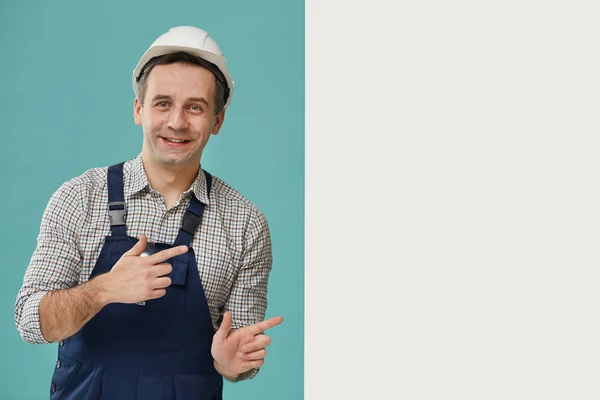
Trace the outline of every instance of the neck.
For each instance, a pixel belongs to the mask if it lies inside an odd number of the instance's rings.
[[[199,162],[180,165],[165,166],[154,162],[142,154],[142,159],[144,170],[151,187],[162,194],[165,199],[178,199],[182,193],[188,189],[196,178],[200,167]],[[173,203],[172,200],[166,203]]]

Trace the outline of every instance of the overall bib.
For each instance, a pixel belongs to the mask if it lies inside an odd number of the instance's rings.
[[[155,252],[179,245],[188,245],[188,252],[167,260],[173,269],[169,276],[173,282],[162,298],[145,301],[143,305],[114,303],[106,306],[75,335],[59,343],[58,358],[51,385],[51,400],[222,400],[223,378],[214,368],[211,348],[214,331],[208,306],[200,279],[194,251],[191,246],[194,235],[201,221],[204,206],[193,194],[174,245],[155,243]],[[111,235],[107,237],[90,278],[109,271],[125,252],[132,248],[138,240],[126,234],[123,182],[123,163],[108,168],[108,206],[111,223]],[[207,181],[207,190],[210,195],[211,175],[204,171]]]

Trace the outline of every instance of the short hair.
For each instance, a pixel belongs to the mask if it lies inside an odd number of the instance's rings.
[[[177,63],[200,66],[206,68],[214,75],[216,84],[215,97],[215,115],[219,113],[224,107],[229,96],[229,90],[226,79],[223,74],[216,65],[200,57],[184,52],[176,52],[154,57],[147,62],[142,69],[140,75],[136,80],[140,103],[143,105],[147,88],[147,83],[148,77],[151,71],[155,66]]]

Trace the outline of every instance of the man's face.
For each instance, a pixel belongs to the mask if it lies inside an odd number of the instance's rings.
[[[223,122],[224,110],[215,116],[215,76],[208,70],[199,66],[176,63],[155,66],[151,71],[147,81],[147,88],[143,107],[136,97],[134,104],[134,119],[136,124],[142,125],[144,136],[142,155],[148,161],[165,166],[199,164],[202,152],[208,141],[211,134],[217,134]]]

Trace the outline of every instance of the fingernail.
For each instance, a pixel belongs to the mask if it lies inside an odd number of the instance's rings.
[[[180,249],[181,252],[183,253],[187,251],[187,246],[181,246]]]

